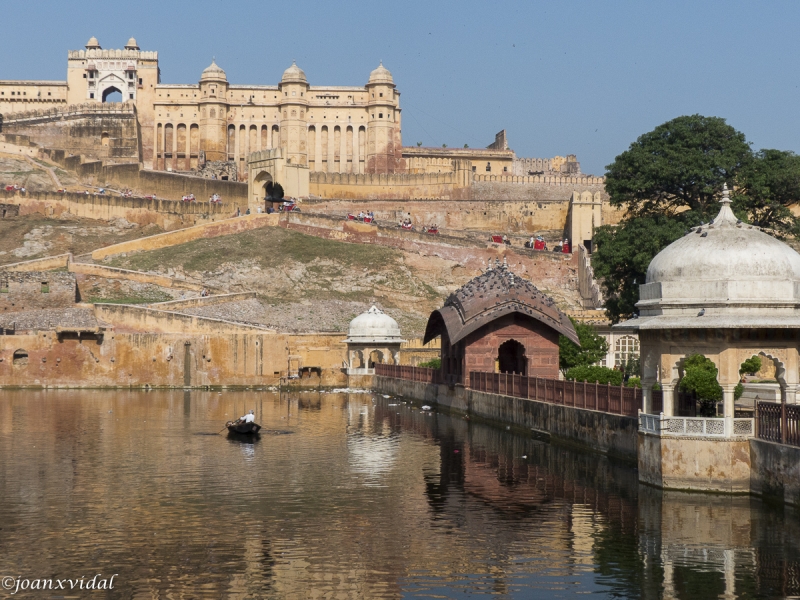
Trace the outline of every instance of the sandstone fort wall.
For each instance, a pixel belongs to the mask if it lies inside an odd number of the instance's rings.
[[[133,198],[105,195],[89,195],[74,193],[40,192],[7,192],[0,189],[0,199],[3,203],[18,206],[20,215],[37,214],[56,217],[65,212],[81,218],[108,220],[122,218],[142,226],[150,224],[155,224],[168,231],[206,222],[229,218],[231,214],[231,205],[213,205],[207,202],[186,203],[173,200]]]
[[[52,332],[0,336],[0,381],[2,386],[106,387],[246,385],[272,385],[305,369],[319,370],[321,385],[344,385],[346,380],[341,367],[347,353],[342,334],[278,334],[267,330],[128,306],[98,305],[98,316],[104,320],[110,319],[119,329],[90,333]],[[183,328],[184,332],[156,332],[124,331],[126,324],[129,329],[142,328],[168,329],[176,327]],[[24,360],[14,360],[14,353],[25,354]]]
[[[138,121],[133,103],[117,103],[102,104],[94,103],[36,111],[6,114],[2,124],[2,133],[26,136],[34,143],[41,147],[61,149],[68,154],[83,155],[112,162],[140,162],[140,139]]]
[[[72,274],[63,272],[52,272],[30,271],[26,272],[0,271],[0,312],[14,312],[18,311],[66,307],[74,304],[76,297],[76,283],[75,278]]]

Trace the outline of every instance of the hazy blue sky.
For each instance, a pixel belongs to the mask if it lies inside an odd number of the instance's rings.
[[[294,58],[313,84],[363,85],[380,59],[392,72],[401,96],[404,144],[486,146],[503,127],[518,156],[541,157],[576,153],[584,172],[597,174],[642,133],[675,116],[697,113],[720,116],[745,134],[755,148],[800,149],[800,51],[798,45],[800,2],[594,2],[415,1],[268,2],[247,0],[177,2],[173,0],[94,1],[2,0],[2,34],[0,38],[0,79],[65,79],[67,49],[80,49],[93,34],[104,48],[121,48],[132,34],[143,50],[158,50],[163,83],[194,83],[214,55],[232,83],[275,84]]]

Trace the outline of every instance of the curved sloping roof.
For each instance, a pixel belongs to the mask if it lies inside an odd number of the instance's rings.
[[[451,344],[455,344],[474,331],[504,315],[516,313],[537,320],[564,335],[577,344],[579,339],[569,318],[559,310],[552,299],[540,291],[530,282],[515,275],[505,266],[498,265],[470,281],[447,298],[443,307],[432,313],[426,327],[424,342],[428,342],[446,331]]]

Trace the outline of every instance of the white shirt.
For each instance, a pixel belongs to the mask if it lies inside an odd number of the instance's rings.
[[[240,418],[243,422],[248,423],[254,422],[255,416],[254,418],[254,414],[249,413]]]

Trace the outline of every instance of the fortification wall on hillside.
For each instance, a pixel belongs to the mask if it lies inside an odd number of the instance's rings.
[[[175,231],[124,242],[98,249],[92,252],[92,259],[101,260],[107,257],[124,253],[128,254],[138,252],[152,250],[179,245],[198,239],[215,237],[233,234],[268,226],[277,226],[280,217],[278,213],[272,214],[254,214],[221,220]]]
[[[80,155],[112,162],[140,162],[140,135],[137,117],[133,103],[105,104],[94,103],[5,115],[2,126],[2,133],[26,136],[34,143],[41,147],[65,150],[66,154]]]
[[[448,198],[457,190],[469,185],[469,173],[465,168],[438,173],[392,173],[358,174],[313,172],[309,173],[309,191],[312,196],[352,199],[363,198],[400,198],[404,199],[425,198]]]
[[[19,215],[38,213],[47,216],[56,216],[66,213],[85,218],[107,220],[122,218],[140,225],[156,224],[167,231],[228,218],[235,209],[226,204],[214,205],[207,202],[186,203],[172,200],[133,198],[105,195],[89,195],[73,193],[41,192],[31,192],[25,193],[0,191],[0,203],[19,206]]]
[[[373,211],[377,219],[396,222],[409,217],[417,228],[435,223],[445,230],[470,230],[491,231],[498,234],[509,233],[530,233],[555,230],[562,233],[565,229],[569,210],[570,190],[565,190],[565,197],[538,201],[498,200],[480,201],[458,200],[404,200],[400,199],[384,200],[310,200],[301,204],[304,210],[344,217],[349,213],[356,214],[361,211]]]

